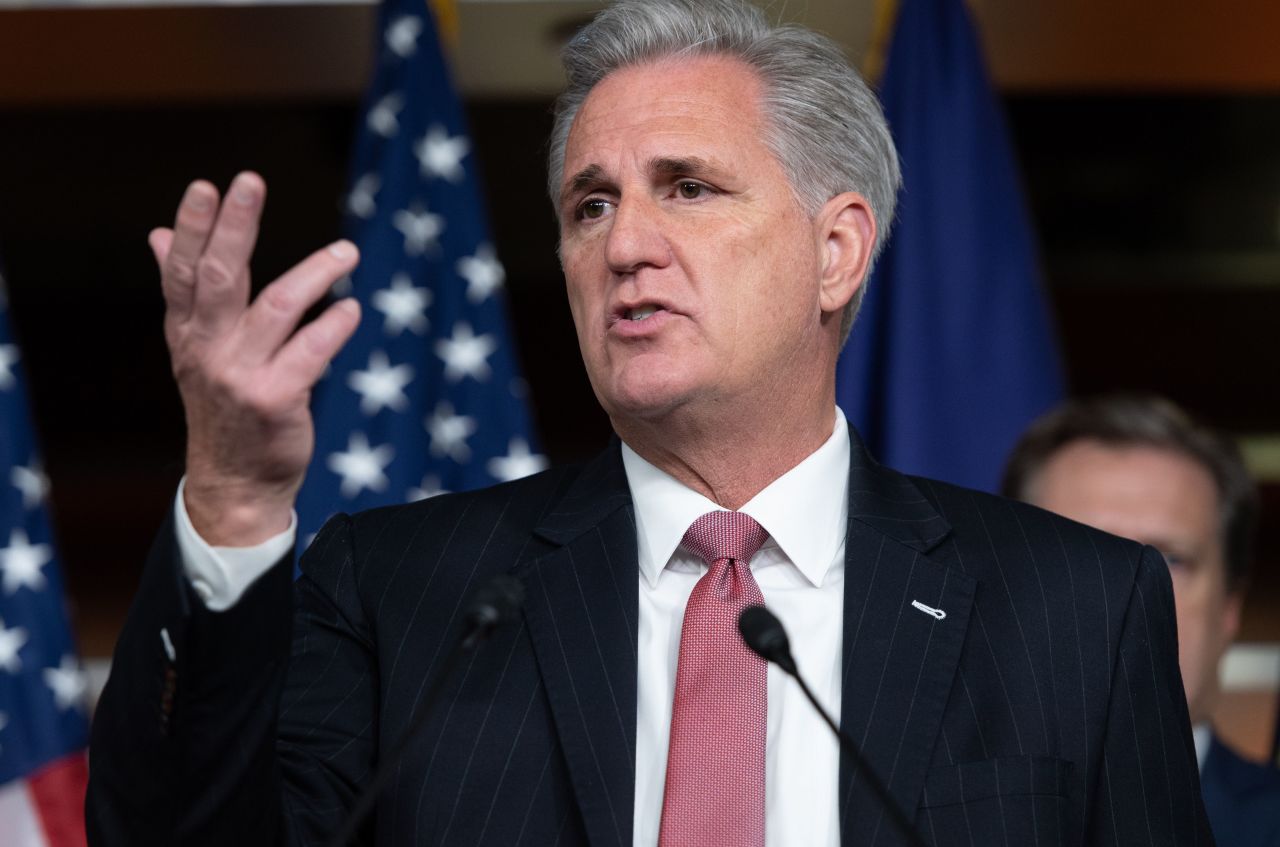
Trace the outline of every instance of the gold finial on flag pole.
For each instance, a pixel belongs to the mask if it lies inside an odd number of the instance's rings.
[[[883,72],[889,46],[900,3],[899,0],[875,0],[875,22],[872,39],[863,63],[864,77],[874,84],[879,81]]]
[[[442,43],[451,50],[456,49],[459,35],[459,20],[456,0],[427,0],[428,4],[434,15]]]

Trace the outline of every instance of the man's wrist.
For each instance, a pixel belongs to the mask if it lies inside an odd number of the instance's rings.
[[[296,516],[291,510],[285,530],[256,545],[214,546],[195,529],[185,506],[186,479],[180,483],[174,507],[176,536],[182,568],[193,590],[203,604],[212,611],[224,611],[232,607],[250,586],[293,548],[296,538]]]
[[[194,483],[188,478],[182,488],[183,505],[194,530],[209,545],[215,547],[252,547],[269,540],[290,528],[293,520],[293,496],[265,497],[238,492],[235,486],[211,486]]]

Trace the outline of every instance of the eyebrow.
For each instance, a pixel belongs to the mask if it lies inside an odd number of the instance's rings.
[[[590,164],[573,176],[565,185],[561,192],[560,198],[562,203],[567,201],[571,197],[603,182],[605,178],[603,168],[597,164]]]
[[[656,173],[668,176],[683,175],[693,176],[717,172],[718,170],[710,161],[697,157],[661,157],[650,161],[650,168]]]
[[[656,174],[669,177],[682,175],[695,176],[719,173],[719,169],[708,160],[698,157],[659,157],[649,161],[649,169]],[[560,196],[561,203],[567,202],[573,196],[583,193],[608,181],[603,167],[598,164],[591,164],[576,173],[565,185]]]

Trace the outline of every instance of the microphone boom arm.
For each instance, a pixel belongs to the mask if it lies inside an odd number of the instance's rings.
[[[775,664],[797,682],[805,696],[839,740],[841,747],[855,765],[855,772],[863,776],[895,827],[911,847],[928,847],[866,759],[852,738],[844,732],[821,704],[800,674],[790,650],[788,637],[780,621],[764,607],[756,605],[747,608],[740,614],[738,624],[743,640],[750,649],[762,658]]]

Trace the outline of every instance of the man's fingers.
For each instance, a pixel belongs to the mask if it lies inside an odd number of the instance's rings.
[[[214,223],[218,202],[218,192],[209,182],[198,180],[189,185],[180,203],[168,249],[161,267],[162,287],[166,301],[177,319],[184,320],[193,306],[196,267]]]
[[[317,318],[297,331],[278,352],[271,364],[281,382],[287,385],[309,389],[320,377],[330,361],[358,328],[361,312],[358,302],[349,297],[331,305]]]
[[[166,303],[166,323],[185,318],[191,311],[193,289],[189,286],[174,285],[166,284],[164,277],[164,268],[174,237],[174,230],[167,228],[155,228],[148,235],[147,241],[161,274],[162,286],[162,294]]]
[[[155,228],[148,235],[148,244],[152,251],[158,267],[162,267],[170,249],[174,235],[173,230],[166,228]]]
[[[257,238],[259,221],[267,189],[261,177],[251,171],[238,174],[229,187],[197,266],[192,325],[203,334],[215,337],[228,331],[240,317],[248,302],[250,288],[248,266]]]
[[[293,333],[305,312],[326,294],[336,280],[353,270],[359,259],[356,247],[347,240],[340,240],[312,254],[265,288],[254,301],[245,318],[241,347],[248,360],[264,361],[272,357]]]

